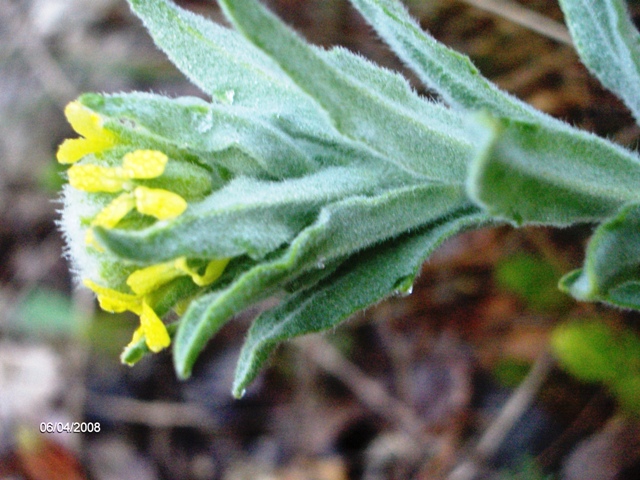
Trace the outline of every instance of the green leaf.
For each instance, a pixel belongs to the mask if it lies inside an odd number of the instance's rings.
[[[556,327],[551,338],[551,346],[562,367],[579,379],[588,382],[601,382],[611,389],[623,407],[629,411],[640,413],[640,340],[633,330],[625,328],[615,328],[599,320],[590,320],[586,321],[571,321]]]
[[[196,300],[182,318],[174,346],[174,361],[178,374],[183,377],[188,377],[198,355],[211,336],[234,314],[274,292],[306,272],[315,269],[321,269],[334,260],[439,219],[465,206],[466,202],[458,187],[444,186],[417,186],[392,191],[373,197],[354,197],[326,206],[321,210],[315,223],[302,231],[279,257],[258,264],[241,274],[227,287]]]
[[[547,312],[560,310],[567,306],[568,297],[558,290],[557,286],[559,274],[554,267],[543,259],[532,255],[521,253],[506,258],[497,265],[495,275],[499,285],[508,290],[520,296],[526,303],[529,308],[540,311]]]
[[[132,367],[134,365],[147,355],[152,353],[149,349],[146,343],[145,337],[142,337],[135,343],[127,345],[120,356],[121,362]],[[171,338],[173,338],[177,329],[178,322],[174,322],[166,325],[167,331]]]
[[[640,414],[640,371],[634,376],[630,376],[621,380],[613,385],[612,389],[616,397],[623,409],[636,415]]]
[[[637,155],[589,133],[576,130],[558,129],[541,124],[502,118],[490,118],[485,115],[477,118],[479,127],[485,129],[486,141],[470,168],[467,189],[469,196],[493,216],[511,221],[517,224],[527,223],[565,226],[579,222],[600,221],[615,213],[623,204],[640,199],[640,161]]]
[[[295,150],[299,145],[305,145],[304,151],[313,156],[313,150],[320,148],[320,154],[333,156],[337,154],[326,147],[342,140],[326,112],[288,77],[274,61],[236,32],[177,6],[167,0],[130,0],[131,8],[143,21],[156,43],[182,72],[205,92],[212,96],[215,104],[228,115],[238,115],[242,121],[254,120],[253,129],[262,132],[255,140],[272,150],[287,148]],[[255,175],[250,169],[252,162],[245,166],[246,160],[236,156],[226,159],[225,165],[233,171],[240,167],[243,173]],[[283,178],[278,174],[291,160],[280,165],[274,159],[268,158],[269,178]],[[283,135],[292,137],[294,144],[284,137],[284,145],[263,143],[260,139]],[[250,138],[253,133],[237,130],[227,139],[236,142],[236,147],[240,147],[238,140]],[[242,144],[242,148],[255,150],[250,141]],[[225,137],[221,135],[217,139],[224,141]]]
[[[386,90],[409,90],[397,76],[386,72],[351,54],[326,52],[301,44],[302,48],[334,75],[336,80],[327,84],[322,107],[309,96],[308,87],[317,90],[316,74],[326,78],[325,72],[307,71],[309,65],[303,64],[298,66],[313,82],[304,81],[294,83],[275,62],[237,33],[180,8],[165,0],[131,0],[132,10],[141,17],[156,43],[189,78],[221,103],[219,108],[255,121],[264,133],[260,138],[273,133],[268,130],[275,127],[277,133],[285,132],[308,152],[318,149],[322,158],[337,155],[330,148],[337,143],[340,152],[346,145],[370,156],[386,155],[385,161],[394,162],[406,169],[418,169],[420,173],[435,178],[462,181],[466,161],[470,155],[469,143],[461,136],[463,123],[460,117],[446,110],[443,106],[422,100],[416,95],[403,93],[394,99],[377,99],[382,105],[369,105],[370,100],[363,98],[362,90],[375,98],[379,94],[370,86],[388,82],[394,85]],[[329,111],[342,110],[352,128],[348,135],[353,140],[370,139],[377,151],[341,136],[325,109]],[[433,145],[426,154],[416,135]],[[406,112],[397,112],[403,105],[396,102],[399,97],[406,101]],[[423,102],[421,118],[415,112],[415,105]],[[382,129],[374,130],[367,125],[375,120]],[[412,152],[412,157],[398,156],[398,150]],[[274,162],[275,173],[284,167]],[[232,159],[226,164],[232,166],[238,163]],[[354,101],[343,105],[345,97]],[[264,143],[271,148],[284,147]],[[443,169],[444,165],[451,165],[451,170]],[[240,139],[237,132],[230,138]],[[385,118],[377,118],[386,111]],[[243,148],[252,148],[250,142]],[[224,100],[229,96],[233,101]]]
[[[407,183],[407,177],[396,178],[386,170],[377,171],[372,168],[354,166],[329,168],[305,177],[277,182],[268,182],[242,177],[235,179],[222,189],[210,195],[203,201],[190,206],[181,216],[170,222],[160,222],[140,231],[94,228],[95,236],[110,251],[126,259],[141,262],[153,263],[183,256],[198,258],[226,258],[248,254],[255,258],[260,258],[289,241],[301,230],[313,222],[322,205],[350,196],[373,194],[394,185]]]
[[[624,0],[560,0],[560,4],[577,50],[583,62],[602,84],[621,98],[634,115],[636,121],[640,121],[640,36],[629,14]]]
[[[617,378],[624,376],[621,370],[625,368],[627,359],[619,356],[620,341],[610,327],[602,321],[593,320],[591,321],[574,321],[562,324],[553,331],[551,339],[551,345],[556,356],[566,370],[583,381],[612,383]]]
[[[311,99],[305,96],[271,59],[235,32],[182,8],[167,0],[129,0],[132,10],[140,17],[155,43],[184,74],[205,92],[220,102],[254,108],[270,114],[295,115],[305,113],[316,119],[319,112]],[[292,106],[287,110],[286,105]]]
[[[105,117],[105,126],[115,131],[128,142],[139,148],[160,148],[168,154],[176,154],[214,169],[221,166],[236,175],[245,174],[260,178],[276,179],[297,176],[317,170],[319,166],[315,158],[299,146],[290,136],[250,110],[223,104],[209,103],[194,97],[183,97],[175,99],[147,93],[128,93],[104,96],[91,94],[80,97],[82,103]],[[226,150],[234,150],[235,154],[219,155]]]
[[[636,187],[640,178],[640,163],[637,156],[585,132],[580,131],[541,113],[501,91],[479,73],[467,57],[449,49],[422,31],[399,1],[392,0],[352,0],[352,2],[399,56],[430,86],[434,88],[450,103],[463,109],[488,111],[485,117],[505,117],[498,120],[485,121],[487,140],[471,166],[468,191],[471,198],[493,215],[517,223],[541,223],[561,226],[586,221],[601,220],[612,214],[623,204],[638,198]],[[478,133],[476,138],[482,139],[483,133]]]
[[[380,98],[392,104],[394,108],[424,121],[428,119],[430,126],[440,131],[449,131],[450,135],[457,138],[466,138],[469,132],[459,112],[443,107],[439,104],[419,96],[402,75],[382,67],[343,48],[337,47],[328,51],[315,48],[316,53],[343,75],[349,78],[351,82],[359,84],[362,88],[377,93]]]
[[[291,296],[277,307],[261,315],[254,323],[250,330],[238,363],[233,390],[234,396],[241,397],[245,388],[255,377],[278,343],[303,334],[325,330],[333,327],[353,313],[369,306],[392,294],[406,291],[407,284],[411,284],[418,273],[422,262],[446,239],[464,229],[478,226],[488,221],[483,214],[460,213],[443,221],[432,224],[419,230],[364,251],[350,259],[332,275],[310,289],[301,291]]]
[[[413,174],[436,180],[451,182],[462,182],[471,153],[471,145],[466,138],[459,135],[461,122],[454,127],[450,125],[451,114],[441,105],[431,103],[431,117],[418,116],[410,109],[397,104],[394,99],[383,96],[364,81],[358,81],[354,75],[346,75],[327,60],[257,2],[253,0],[234,1],[230,0],[220,0],[220,4],[228,18],[244,36],[278,62],[280,66],[298,86],[310,95],[328,112],[336,127],[346,137],[362,142]],[[366,69],[361,76],[366,79]]]
[[[481,75],[468,57],[445,46],[423,31],[415,20],[411,18],[405,7],[398,0],[350,0],[351,2],[399,57],[413,70],[426,85],[435,90],[450,104],[464,109],[479,110],[488,110],[498,116],[508,116],[523,119],[539,119],[545,116],[525,103],[503,92],[494,84]]]
[[[582,301],[601,301],[622,307],[640,310],[640,229],[640,204],[630,204],[621,209],[619,213],[599,226],[591,239],[587,248],[585,263],[582,269],[571,272],[561,279],[560,288]]]

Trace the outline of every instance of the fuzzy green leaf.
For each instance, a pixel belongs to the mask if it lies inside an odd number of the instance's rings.
[[[244,36],[278,62],[280,66],[298,86],[312,96],[330,115],[337,129],[346,137],[362,142],[413,174],[436,180],[459,182],[464,176],[471,153],[470,143],[459,135],[459,127],[453,128],[448,120],[441,121],[440,117],[451,118],[451,113],[446,111],[443,106],[432,104],[432,115],[428,118],[419,117],[409,109],[405,109],[365,83],[355,80],[353,75],[345,75],[305,42],[259,3],[253,0],[234,1],[230,0],[220,0],[220,4],[228,18]],[[437,121],[430,122],[431,117]]]
[[[119,134],[123,141],[133,143],[139,148],[161,146],[166,153],[178,152],[190,159],[213,168],[223,167],[234,174],[243,174],[261,178],[283,178],[301,175],[318,169],[318,162],[306,151],[297,145],[289,135],[250,110],[223,104],[209,103],[194,97],[168,98],[163,96],[145,93],[129,93],[103,96],[94,94],[82,95],[80,102],[103,116],[106,126]],[[225,154],[219,152],[231,151]]]
[[[231,316],[283,286],[308,271],[323,268],[327,263],[439,219],[465,206],[466,202],[459,188],[447,186],[417,186],[395,190],[373,197],[352,197],[327,206],[321,210],[316,221],[297,236],[281,256],[269,261],[263,261],[240,275],[227,287],[196,300],[183,317],[174,346],[174,362],[179,375],[183,377],[189,376],[194,362],[207,341]]]
[[[129,0],[132,9],[142,20],[157,45],[184,74],[205,92],[220,102],[254,108],[269,114],[290,114],[303,113],[317,117],[319,112],[311,99],[305,96],[271,59],[235,32],[182,8],[167,0]],[[287,98],[291,109],[286,108],[282,98]]]
[[[579,54],[584,63],[603,85],[621,98],[634,115],[636,121],[640,121],[640,35],[629,15],[625,0],[560,0],[567,24]]]
[[[470,197],[495,217],[506,219],[517,224],[530,223],[563,226],[579,222],[600,221],[610,216],[626,203],[640,199],[640,160],[637,155],[591,134],[577,130],[557,129],[540,124],[507,119],[490,118],[486,115],[479,118],[479,125],[485,129],[486,142],[471,167],[467,187]]]
[[[409,171],[431,178],[462,182],[466,164],[471,154],[470,145],[463,133],[464,123],[460,117],[434,102],[428,102],[411,93],[403,92],[399,95],[380,96],[376,87],[386,82],[390,84],[385,93],[409,89],[398,77],[348,53],[327,52],[308,46],[272,16],[262,16],[263,9],[255,3],[257,18],[247,18],[248,22],[259,21],[248,29],[273,46],[284,40],[278,64],[238,34],[180,8],[165,0],[131,0],[132,8],[143,20],[156,42],[186,75],[205,91],[219,99],[233,91],[233,102],[227,102],[229,107],[246,108],[248,117],[260,118],[304,143],[309,141],[315,148],[320,144],[349,144],[349,139],[368,143],[358,148],[379,155]],[[417,116],[415,107],[418,102],[423,103]],[[258,39],[252,39],[261,48],[265,45]],[[242,2],[241,9],[250,7]],[[380,128],[372,128],[371,121]],[[269,50],[268,55],[278,56]]]
[[[627,205],[616,215],[599,226],[589,242],[584,267],[568,274],[560,281],[560,288],[580,300],[589,301],[601,301],[625,308],[640,309],[640,204]]]
[[[348,260],[332,275],[312,288],[295,293],[277,307],[261,315],[254,323],[250,330],[238,363],[233,390],[235,396],[240,397],[244,389],[255,377],[278,343],[298,336],[331,328],[355,312],[369,306],[394,293],[404,292],[413,282],[423,261],[446,239],[464,229],[477,226],[488,221],[483,214],[470,213],[466,211],[421,229],[365,251]]]
[[[485,109],[499,116],[507,116],[524,119],[540,118],[544,115],[523,102],[504,92],[484,77],[480,73],[468,57],[445,46],[423,31],[418,24],[409,14],[404,6],[398,0],[350,0],[351,2],[399,57],[413,70],[426,85],[435,90],[450,104],[464,109],[479,110]]]
[[[220,190],[211,194],[201,202],[193,204],[177,219],[167,222],[159,222],[148,228],[136,231],[95,227],[95,236],[112,252],[128,260],[153,263],[183,256],[194,258],[226,258],[247,254],[255,258],[260,258],[289,241],[301,230],[313,222],[322,205],[351,196],[374,194],[392,186],[407,184],[407,177],[396,178],[386,170],[378,170],[368,167],[352,167],[332,167],[302,178],[275,182],[269,182],[242,177],[237,178]]]

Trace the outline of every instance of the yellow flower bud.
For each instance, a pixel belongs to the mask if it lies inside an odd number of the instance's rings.
[[[185,273],[175,267],[175,261],[170,261],[134,271],[127,279],[126,284],[138,295],[145,295],[157,289],[163,285],[180,276]]]
[[[92,222],[92,226],[101,226],[107,228],[112,228],[116,226],[122,218],[124,218],[129,212],[135,208],[135,199],[133,195],[129,193],[125,193],[120,195],[113,200],[96,216]]]
[[[86,278],[82,283],[96,293],[100,306],[103,310],[114,313],[120,313],[126,311],[130,311],[139,315],[142,315],[142,301],[140,297],[136,295],[127,294],[116,290],[101,286]]]
[[[155,178],[161,175],[164,171],[169,158],[162,152],[154,150],[137,150],[124,155],[123,160],[122,171],[124,176],[128,178],[143,179]]]
[[[115,193],[121,191],[127,178],[123,177],[119,168],[106,167],[92,164],[74,165],[67,171],[70,185],[79,190],[90,192],[100,192]]]
[[[155,189],[141,186],[136,188],[134,192],[136,203],[136,207],[139,212],[148,215],[153,216],[161,220],[173,218],[177,217],[185,211],[187,207],[187,202],[179,195],[164,189]]]
[[[208,263],[202,276],[196,270],[188,266],[187,261],[185,257],[179,257],[175,262],[176,267],[191,276],[194,283],[199,286],[206,286],[212,283],[221,276],[230,260],[229,258],[213,260]]]

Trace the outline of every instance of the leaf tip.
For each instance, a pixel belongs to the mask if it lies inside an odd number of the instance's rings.
[[[585,301],[592,301],[596,299],[597,295],[595,286],[584,272],[583,269],[578,269],[570,272],[562,277],[559,282],[558,287],[561,291],[571,295],[578,300]]]

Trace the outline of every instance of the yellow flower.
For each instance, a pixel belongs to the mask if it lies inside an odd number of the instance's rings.
[[[169,158],[163,153],[155,150],[137,150],[127,154],[123,157],[122,166],[110,167],[92,164],[74,165],[67,171],[70,185],[77,189],[88,192],[96,192],[115,193],[125,191],[109,203],[93,220],[92,226],[101,226],[107,228],[113,228],[134,208],[144,215],[149,215],[161,220],[174,218],[185,212],[188,203],[179,195],[167,190],[138,186],[129,191],[132,187],[130,180],[138,179],[149,179],[158,177],[164,173]],[[85,239],[86,243],[99,247],[93,237],[93,232],[89,230]]]
[[[135,198],[131,195],[125,194],[117,197],[113,200],[96,216],[92,222],[92,226],[101,226],[107,228],[114,228],[120,220],[135,207]]]
[[[201,276],[197,270],[188,266],[186,257],[180,257],[176,259],[168,262],[150,266],[133,272],[127,279],[127,285],[138,295],[144,295],[153,291],[172,280],[180,276],[189,275],[194,283],[199,286],[206,286],[212,283],[221,276],[230,259],[219,259],[210,261],[207,265],[203,274]]]
[[[146,343],[149,348],[152,352],[156,353],[169,346],[170,342],[170,338],[164,324],[156,314],[154,310],[150,307],[146,301],[142,301],[142,313],[140,317],[141,326],[139,327],[144,335]]]
[[[212,283],[220,277],[230,260],[230,258],[219,259],[210,261],[207,265],[203,274],[199,275],[196,270],[188,266],[186,257],[181,257],[175,260],[175,265],[178,269],[191,276],[193,282],[199,286],[206,286]]]
[[[76,101],[68,104],[65,110],[65,116],[75,131],[80,134],[83,138],[69,139],[65,140],[59,147],[57,154],[57,158],[59,162],[65,164],[74,163],[83,157],[88,154],[101,152],[114,146],[118,139],[114,133],[104,128],[102,118],[97,114]]]
[[[136,295],[145,295],[157,289],[161,286],[180,276],[185,273],[175,268],[175,261],[172,261],[150,266],[134,271],[127,279],[126,283]]]
[[[96,293],[100,307],[106,311],[114,313],[120,313],[126,311],[130,311],[138,315],[142,314],[142,305],[141,298],[136,295],[128,294],[106,287],[101,286],[89,279],[84,279],[83,284]]]
[[[67,171],[70,185],[79,190],[90,192],[100,192],[115,193],[121,191],[124,187],[125,181],[129,179],[122,174],[122,169],[118,167],[108,167],[92,164],[74,165]]]
[[[185,211],[187,207],[187,202],[179,195],[163,189],[155,189],[139,186],[134,191],[136,209],[143,214],[153,216],[158,219],[163,220],[177,217]]]
[[[102,286],[88,279],[84,280],[84,284],[96,294],[101,308],[106,311],[118,313],[126,311],[130,311],[140,316],[140,326],[134,333],[130,345],[136,344],[143,336],[149,349],[154,352],[158,352],[170,344],[170,338],[163,323],[149,304],[148,295],[177,277],[188,275],[199,286],[209,285],[219,278],[223,272],[230,259],[213,260],[208,263],[203,274],[199,274],[197,270],[189,266],[186,257],[181,257],[177,259],[137,270],[130,274],[126,282],[135,294],[129,294]]]
[[[137,150],[127,154],[123,157],[122,174],[127,178],[146,179],[155,178],[161,175],[164,171],[169,158],[162,152],[155,150]]]
[[[98,192],[115,193],[125,189],[128,181],[134,179],[149,179],[158,177],[163,174],[169,158],[162,152],[155,150],[137,150],[126,154],[123,158],[122,166],[114,167],[109,167],[92,164],[74,165],[67,171],[70,185],[77,189],[88,192]]]
[[[148,347],[152,352],[156,353],[170,345],[170,338],[164,324],[157,315],[144,296],[134,295],[124,293],[105,287],[103,287],[90,280],[86,279],[83,284],[96,293],[100,305],[103,310],[118,313],[126,311],[130,311],[140,316],[140,326],[134,333],[131,343],[135,343],[140,340],[143,336]]]

